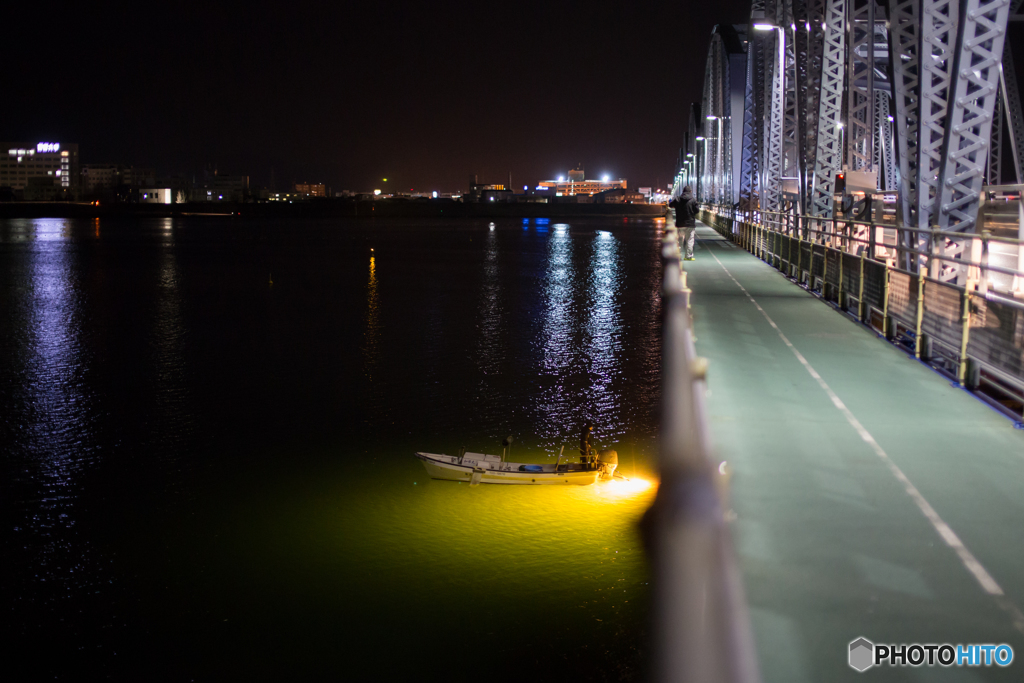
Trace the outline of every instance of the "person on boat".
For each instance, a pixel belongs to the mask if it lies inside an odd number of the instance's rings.
[[[593,453],[590,441],[594,427],[590,422],[583,424],[580,437],[580,446],[581,462],[585,464],[589,462],[589,460]]]
[[[669,206],[675,210],[675,225],[679,230],[685,253],[684,260],[695,260],[693,255],[696,227],[695,219],[699,208],[696,201],[693,197],[691,188],[687,184],[679,196],[670,201]]]

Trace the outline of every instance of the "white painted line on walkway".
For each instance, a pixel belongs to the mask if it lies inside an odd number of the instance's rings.
[[[739,282],[710,249],[705,249],[763,316],[790,350],[828,396],[833,404],[844,416],[860,437],[886,465],[895,478],[903,485],[904,489],[947,545],[954,550],[967,570],[973,575],[985,592],[996,598],[997,604],[1010,615],[1017,629],[1024,632],[1024,614],[1006,598],[1003,590],[983,566],[933,508],[900,468],[894,463],[885,451],[787,337],[751,294]]]

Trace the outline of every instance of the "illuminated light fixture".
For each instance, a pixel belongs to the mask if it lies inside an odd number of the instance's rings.
[[[706,139],[702,136],[697,136],[696,139],[698,141],[702,141]]]
[[[379,189],[375,189],[373,192],[375,196],[379,196],[380,195],[382,191]]]
[[[387,178],[383,178],[383,182],[387,182],[388,179]]]
[[[433,191],[432,194],[432,198],[437,199],[438,197],[438,193],[437,191]]]
[[[559,176],[558,181],[560,182],[564,182],[564,176]]]
[[[693,157],[694,155],[694,153],[687,153],[686,157]]]
[[[603,176],[603,182],[609,182],[610,178],[608,175],[604,175],[606,176]]]
[[[754,30],[761,31],[768,31],[772,30],[776,28],[773,24],[765,23],[754,23],[753,26]]]
[[[844,124],[842,122],[838,121],[837,120],[836,125],[837,127],[841,129],[844,128]]]

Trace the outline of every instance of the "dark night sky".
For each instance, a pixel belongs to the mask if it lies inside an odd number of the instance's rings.
[[[324,181],[336,189],[373,190],[387,176],[389,189],[464,190],[473,172],[483,181],[502,182],[511,170],[516,187],[554,176],[582,161],[589,176],[627,177],[633,187],[667,182],[687,123],[686,105],[699,98],[710,32],[715,23],[746,23],[750,0],[656,3],[390,3],[360,3],[116,4],[22,2],[3,10],[3,101],[0,107],[0,140],[78,142],[83,163],[119,162],[154,167],[165,173],[194,173],[213,163],[223,172],[248,174],[256,184],[268,184],[272,167],[279,190],[294,181]]]

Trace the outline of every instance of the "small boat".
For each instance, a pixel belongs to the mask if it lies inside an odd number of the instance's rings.
[[[598,479],[623,478],[614,473],[618,463],[616,450],[606,450],[584,462],[575,463],[561,462],[562,454],[554,464],[534,464],[510,462],[505,461],[503,456],[466,452],[459,456],[418,452],[413,455],[422,461],[430,477],[435,479],[465,482],[475,485],[482,483],[536,485],[548,484],[561,485],[573,484],[580,485],[594,484]]]

